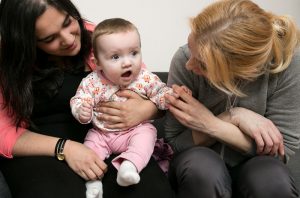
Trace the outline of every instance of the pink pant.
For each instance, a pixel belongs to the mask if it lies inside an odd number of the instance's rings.
[[[153,152],[157,136],[156,137],[157,132],[156,128],[150,123],[145,123],[131,129],[127,131],[122,132],[103,132],[93,128],[88,131],[84,144],[95,151],[99,156],[103,160],[108,157],[112,154],[121,154],[113,159],[112,163],[118,170],[123,160],[128,160],[132,162],[136,167],[139,173],[147,164]]]

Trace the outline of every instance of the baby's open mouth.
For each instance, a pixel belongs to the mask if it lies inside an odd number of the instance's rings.
[[[128,77],[133,73],[130,71],[128,71],[124,73],[120,76],[123,77]]]

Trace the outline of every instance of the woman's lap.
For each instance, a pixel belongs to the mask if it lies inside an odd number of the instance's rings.
[[[59,161],[52,157],[24,157],[20,158],[16,158],[12,160],[3,160],[3,163],[1,164],[1,168],[9,186],[13,197],[16,198],[36,198],[40,197],[47,198],[64,198],[68,197],[81,198],[85,197],[85,182],[69,168],[67,164]]]
[[[1,161],[0,167],[4,175],[11,190],[12,196],[15,198],[54,198],[85,198],[85,181],[71,170],[65,162],[61,162],[52,157],[23,157],[10,160],[10,159]],[[109,162],[109,169],[104,178],[103,177],[104,198],[110,198],[125,197],[136,198],[143,197],[147,198],[158,197],[165,198],[172,197],[173,193],[166,177],[157,164],[153,159],[151,159],[148,166],[141,172],[141,180],[139,184],[128,187],[120,187],[116,182],[117,171]]]
[[[276,197],[285,197],[298,197],[298,191],[294,188],[292,176],[286,165],[274,157],[266,156],[260,156],[254,157],[236,167],[228,169],[222,159],[214,152],[207,148],[199,147],[194,147],[178,154],[173,160],[170,166],[170,181],[177,192],[177,196],[179,197],[183,194],[188,197],[197,197],[209,194],[209,197],[231,197],[230,192],[231,190],[233,193],[233,197],[255,197],[259,198]]]
[[[238,175],[234,185],[236,189],[237,197],[253,197],[262,198],[275,197],[279,198],[298,197],[299,195],[298,191],[295,187],[294,180],[291,173],[288,168],[284,163],[277,159],[273,157],[269,156],[257,156],[252,158],[243,164],[238,169]]]
[[[215,152],[210,149],[203,147],[193,147],[182,152],[177,155],[172,161],[170,165],[169,177],[171,182],[172,186],[176,192],[178,198],[182,198],[187,197],[191,198],[206,197],[220,197],[227,198],[231,197],[231,179],[225,165],[222,160]]]
[[[0,170],[0,197],[3,198],[11,198],[10,190],[9,189],[3,175],[2,174]]]
[[[174,197],[174,193],[165,174],[162,171],[155,160],[151,158],[147,166],[141,171],[140,175],[141,179],[139,184],[126,187],[121,187],[116,183],[117,171],[110,171],[106,173],[103,179],[103,185],[104,198],[116,198],[120,197],[125,198],[142,198],[140,197],[147,198],[167,198]],[[108,163],[108,168],[111,170],[116,170],[111,163]],[[108,160],[110,161],[113,157]]]

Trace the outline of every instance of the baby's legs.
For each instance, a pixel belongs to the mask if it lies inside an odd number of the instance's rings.
[[[122,186],[127,186],[139,183],[140,178],[138,173],[147,165],[153,152],[156,139],[156,130],[154,126],[150,123],[146,123],[139,126],[127,133],[127,137],[123,136],[123,138],[118,138],[114,143],[115,147],[118,151],[121,147],[118,147],[115,145],[123,145],[122,147],[125,147],[124,151],[117,157],[112,161],[113,165],[118,169],[118,173],[117,180],[118,184]],[[112,150],[116,151],[115,149]]]
[[[84,144],[88,147],[95,151],[97,153],[101,160],[104,160],[111,153],[109,148],[106,143],[105,138],[101,133],[94,129],[90,129],[85,139],[85,140]],[[86,182],[86,198],[102,198],[103,196],[103,189],[101,180],[93,180],[95,181],[90,181]]]

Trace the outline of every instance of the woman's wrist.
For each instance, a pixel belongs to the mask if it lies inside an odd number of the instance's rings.
[[[230,119],[230,123],[234,124],[235,126],[239,127],[239,121],[238,114],[240,107],[233,107],[235,108],[231,108],[229,111]]]
[[[239,124],[238,119],[237,112],[239,108],[240,107],[236,107],[232,108],[229,110],[222,113],[217,116],[220,119],[224,121],[232,124],[236,126],[238,126],[238,122]]]
[[[65,159],[65,154],[64,152],[65,144],[67,140],[68,139],[63,138],[59,138],[57,141],[54,152],[56,158],[60,161],[64,161]]]
[[[148,120],[157,119],[155,118],[159,117],[159,112],[156,106],[152,101],[148,100],[144,100],[143,105],[140,105],[144,108],[141,112],[141,116],[144,118],[143,121]]]

